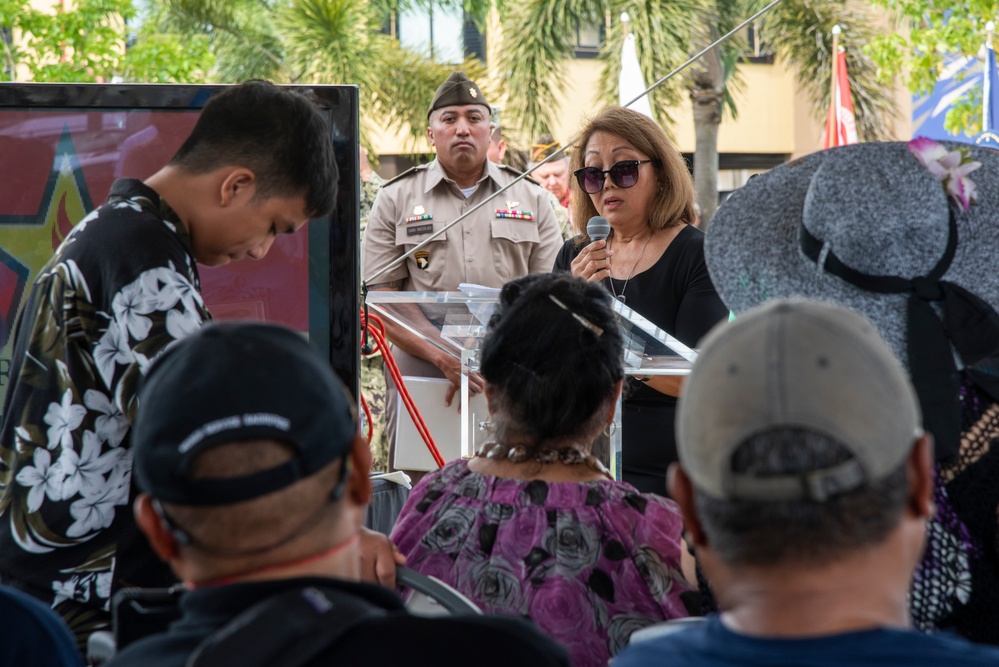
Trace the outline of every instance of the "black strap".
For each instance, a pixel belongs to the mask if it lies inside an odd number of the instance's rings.
[[[306,665],[351,630],[365,621],[385,615],[385,611],[359,599],[340,592],[328,595],[321,587],[312,586],[279,593],[260,602],[244,612],[205,639],[188,659],[186,667],[298,667]]]
[[[802,224],[799,228],[799,243],[803,253],[818,264],[821,269],[865,291],[886,294],[909,294],[907,310],[907,348],[910,376],[919,399],[925,428],[935,437],[937,460],[950,459],[957,454],[960,445],[961,417],[959,398],[960,380],[951,349],[952,343],[967,367],[999,353],[999,316],[987,302],[957,284],[941,280],[955,256],[958,239],[957,225],[951,208],[947,245],[944,254],[927,275],[911,279],[894,276],[870,275],[862,273],[846,265]],[[939,304],[944,314],[941,320],[933,306],[934,302]]]

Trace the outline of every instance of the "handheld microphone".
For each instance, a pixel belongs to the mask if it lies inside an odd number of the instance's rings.
[[[611,230],[609,222],[603,216],[594,216],[587,222],[586,231],[591,241],[606,240]]]

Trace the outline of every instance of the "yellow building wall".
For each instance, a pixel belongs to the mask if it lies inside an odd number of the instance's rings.
[[[773,64],[743,63],[740,68],[745,84],[741,92],[736,95],[737,119],[725,113],[719,131],[719,153],[754,153],[787,154],[793,158],[822,149],[824,121],[812,116],[806,98],[797,90],[796,75],[778,60]],[[602,63],[599,59],[577,59],[568,63],[565,94],[555,116],[554,137],[563,142],[569,141],[587,117],[602,107],[596,98],[596,85]],[[669,119],[657,119],[671,132],[680,151],[692,153],[695,145],[692,111],[688,103],[674,109]],[[431,152],[426,141],[419,142],[414,149],[402,132],[381,130],[372,137],[379,154],[394,154],[410,152]],[[911,136],[911,96],[904,87],[896,86],[895,91],[899,111],[893,139],[908,140]],[[528,145],[533,138],[507,135],[507,142],[521,147]]]

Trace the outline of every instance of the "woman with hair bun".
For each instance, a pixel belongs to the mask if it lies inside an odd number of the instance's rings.
[[[716,324],[729,314],[714,288],[704,260],[704,234],[693,226],[696,219],[693,184],[684,159],[653,120],[637,111],[611,105],[588,121],[581,132],[572,159],[572,220],[578,236],[564,243],[553,268],[604,286],[610,294],[691,348]],[[666,468],[677,459],[674,431],[675,410],[682,378],[678,376],[655,376],[632,381],[625,391],[622,420],[622,478],[641,490],[666,495]],[[586,229],[588,221],[596,215],[607,219],[612,230],[606,240],[591,241]]]
[[[525,615],[568,649],[576,667],[603,666],[626,643],[634,630],[659,621],[687,616],[679,596],[689,588],[681,572],[681,556],[688,558],[681,542],[682,522],[673,502],[614,480],[591,452],[592,444],[612,420],[623,379],[623,339],[604,288],[564,274],[541,274],[516,279],[504,287],[481,352],[481,369],[495,437],[470,460],[457,460],[424,478],[411,493],[392,536],[411,568],[446,581],[478,604],[487,613]]]

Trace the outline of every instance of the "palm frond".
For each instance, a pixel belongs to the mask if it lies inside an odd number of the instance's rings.
[[[898,112],[892,96],[885,93],[885,87],[878,79],[877,66],[862,48],[876,36],[876,23],[865,5],[843,3],[839,0],[784,0],[764,17],[761,33],[765,41],[773,47],[776,53],[796,70],[799,85],[809,101],[815,118],[823,118],[829,105],[833,26],[839,24],[843,31],[838,42],[845,48],[858,131],[862,140],[873,141],[892,139],[892,127]]]
[[[508,95],[504,109],[520,131],[530,136],[536,136],[551,131],[554,114],[566,88],[567,61],[574,55],[577,22],[602,22],[603,6],[596,0],[524,0],[520,5],[511,6],[502,24],[505,47],[498,60],[499,78]]]

